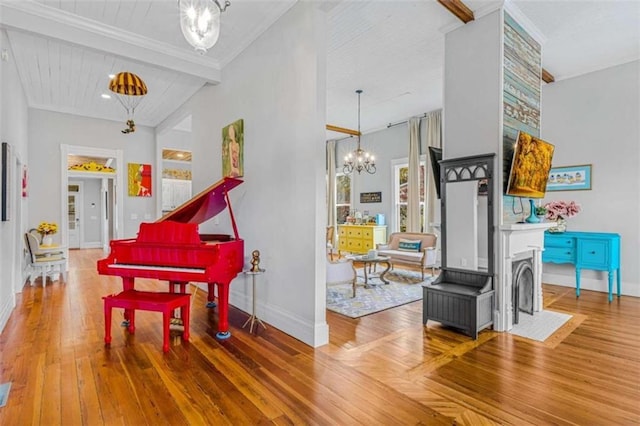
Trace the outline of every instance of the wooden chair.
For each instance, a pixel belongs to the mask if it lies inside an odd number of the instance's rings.
[[[35,271],[42,276],[42,285],[46,286],[46,279],[47,275],[52,275],[57,272],[63,281],[61,282],[66,282],[66,267],[67,261],[62,252],[45,253],[39,252],[39,245],[37,237],[31,233],[25,233],[25,242],[27,253],[28,266],[30,270],[27,280],[33,284],[31,271]]]

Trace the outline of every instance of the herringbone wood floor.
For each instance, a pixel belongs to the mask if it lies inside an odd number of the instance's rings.
[[[606,294],[584,291],[578,300],[570,288],[545,285],[545,306],[575,315],[572,320],[544,344],[509,335],[485,330],[476,341],[430,322],[427,330],[422,326],[420,302],[354,320],[327,312],[331,333],[330,344],[315,350],[269,326],[253,335],[241,327],[248,315],[232,307],[230,317],[232,337],[225,341],[215,340],[216,315],[204,309],[204,292],[196,293],[190,343],[184,344],[176,337],[168,354],[162,354],[159,313],[138,312],[136,334],[132,337],[118,327],[121,310],[114,310],[114,340],[109,350],[103,344],[104,329],[101,296],[121,290],[119,278],[98,277],[94,261],[103,255],[99,250],[72,251],[69,283],[26,286],[0,339],[0,383],[12,382],[9,400],[0,411],[1,425],[223,424],[236,425],[279,424],[395,425],[430,424],[531,424],[628,425],[640,423],[640,299],[625,297],[608,304]],[[154,282],[140,280],[138,289],[157,289]]]

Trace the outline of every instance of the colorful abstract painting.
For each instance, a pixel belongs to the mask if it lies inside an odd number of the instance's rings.
[[[152,169],[150,164],[128,163],[128,196],[135,196],[150,197],[152,194]]]

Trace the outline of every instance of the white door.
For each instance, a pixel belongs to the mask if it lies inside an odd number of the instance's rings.
[[[80,248],[81,237],[82,197],[82,182],[72,182],[70,181],[68,185],[68,240],[69,248]]]

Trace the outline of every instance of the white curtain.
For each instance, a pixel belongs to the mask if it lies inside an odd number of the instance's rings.
[[[429,224],[433,223],[436,217],[436,210],[438,207],[438,202],[435,184],[439,186],[439,181],[434,180],[430,159],[427,159],[426,169],[424,174],[426,195],[425,198],[425,216],[424,214],[425,225],[424,229],[430,232],[435,232]],[[441,125],[442,110],[426,113],[425,124],[426,144],[427,148],[425,150],[428,156],[428,147],[430,146],[438,148],[442,148],[442,137],[441,133],[442,123]]]
[[[409,146],[407,196],[407,232],[421,232],[420,201],[420,159],[419,150],[420,140],[419,136],[420,118],[414,117],[408,121],[409,129]]]
[[[336,217],[336,183],[335,185],[336,177],[336,140],[331,140],[326,142],[327,170],[327,226],[333,226],[335,231],[337,226]],[[334,239],[331,243],[335,245],[335,236],[338,232],[334,232]]]

